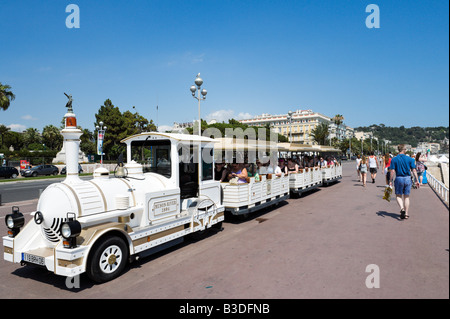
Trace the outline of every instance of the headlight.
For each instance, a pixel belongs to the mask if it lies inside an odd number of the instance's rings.
[[[67,239],[72,238],[78,236],[81,232],[81,225],[78,221],[74,220],[70,221],[68,221],[63,223],[61,226],[61,236]]]
[[[63,225],[62,223],[61,230],[61,235],[65,238],[70,238],[71,236],[71,232],[72,234],[69,224],[65,223]]]
[[[12,210],[12,214],[9,214],[5,216],[5,221],[6,225],[9,229],[8,234],[13,237],[14,237],[19,233],[20,229],[24,224],[25,220],[23,214],[19,212],[19,207],[13,205]]]
[[[65,240],[63,240],[63,243],[64,247],[68,248],[72,248],[76,247],[76,237],[80,235],[81,231],[81,225],[78,221],[73,219],[74,218],[69,218],[69,221],[62,223],[60,230],[60,232],[62,236]]]
[[[5,219],[6,223],[6,226],[11,229],[14,228],[14,221],[12,215],[7,215]]]

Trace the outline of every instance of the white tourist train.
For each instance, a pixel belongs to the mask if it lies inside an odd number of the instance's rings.
[[[273,174],[262,175],[257,179],[251,177],[243,183],[222,183],[214,179],[214,158],[231,144],[227,141],[194,135],[151,132],[138,134],[124,139],[127,148],[126,163],[119,161],[114,174],[101,167],[96,170],[91,180],[81,180],[78,175],[78,155],[81,132],[76,126],[76,116],[70,109],[65,116],[65,127],[62,131],[66,153],[67,176],[64,181],[50,185],[42,192],[32,219],[25,226],[25,218],[18,207],[13,207],[12,213],[4,217],[9,233],[3,237],[4,260],[25,265],[41,265],[57,275],[73,277],[85,272],[92,280],[102,283],[118,277],[129,261],[151,254],[179,243],[189,234],[202,235],[211,227],[221,228],[226,212],[236,215],[245,215],[289,198],[291,192],[299,193],[342,178],[342,168],[339,164],[328,167],[304,169],[292,174],[280,176]],[[269,153],[298,152],[309,150],[303,146],[276,144],[265,150]]]

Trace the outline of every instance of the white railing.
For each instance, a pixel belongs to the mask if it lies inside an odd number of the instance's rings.
[[[449,190],[443,183],[438,180],[432,175],[428,173],[428,170],[426,174],[428,184],[429,184],[440,197],[448,207],[449,205]]]

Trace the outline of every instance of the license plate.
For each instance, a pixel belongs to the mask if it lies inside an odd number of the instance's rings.
[[[22,256],[23,261],[24,261],[35,264],[43,266],[45,266],[45,258],[40,256],[33,255],[31,254],[23,253]]]

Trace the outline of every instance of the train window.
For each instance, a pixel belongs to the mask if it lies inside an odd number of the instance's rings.
[[[212,180],[213,178],[213,148],[202,147],[202,179],[203,181],[208,180]]]
[[[131,144],[131,156],[133,160],[143,165],[143,172],[151,172],[159,174],[169,178],[171,177],[171,166],[172,166],[170,153],[171,147],[170,141],[166,140],[146,140],[142,141],[133,141]]]
[[[197,153],[198,148],[188,144],[183,144],[178,144],[179,149],[178,150],[180,163],[179,164],[179,179],[180,195],[182,199],[198,196],[198,163],[197,159],[198,157]]]

